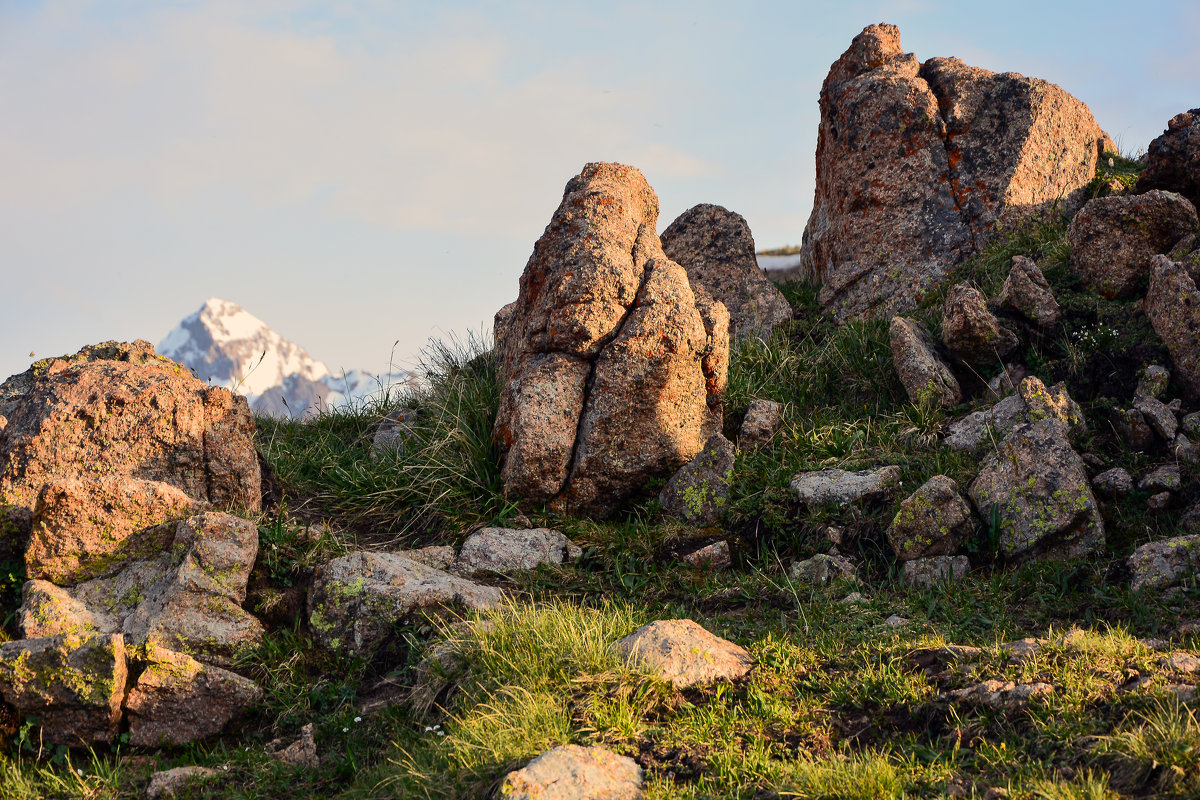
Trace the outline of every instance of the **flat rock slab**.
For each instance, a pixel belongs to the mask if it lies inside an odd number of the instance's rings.
[[[467,572],[482,570],[501,572],[535,569],[542,564],[560,564],[575,560],[582,555],[582,550],[559,531],[548,529],[515,529],[490,527],[481,529],[467,538],[460,551],[455,566],[456,570]]]
[[[643,770],[634,760],[599,747],[583,747],[576,745],[562,745],[536,758],[523,768],[510,773],[506,776],[499,795],[506,800],[639,800],[642,796]]]
[[[154,773],[146,790],[146,800],[164,800],[171,797],[192,784],[216,778],[221,774],[217,769],[195,766],[185,766]]]
[[[712,634],[691,619],[657,621],[644,626],[616,643],[615,648],[627,665],[647,668],[660,678],[680,688],[710,683],[722,679],[735,679],[744,676],[754,666],[751,657],[743,648]]]
[[[949,692],[947,696],[954,700],[1000,709],[1014,709],[1026,707],[1033,701],[1042,699],[1053,693],[1054,689],[1052,685],[1040,682],[1026,683],[1018,683],[993,679],[962,689]]]
[[[853,472],[837,469],[800,473],[793,478],[790,485],[801,503],[812,505],[832,504],[841,505],[874,500],[886,497],[897,484],[902,473],[900,467],[892,465],[870,470],[865,470]]]
[[[1200,535],[1191,535],[1148,543],[1137,548],[1127,561],[1132,574],[1132,587],[1134,591],[1165,588],[1188,579],[1200,570]]]
[[[945,444],[955,450],[972,450],[1003,437],[1017,424],[1025,419],[1028,409],[1023,399],[1018,395],[1011,395],[996,403],[992,408],[974,412],[952,423],[945,438]]]
[[[392,623],[419,609],[440,605],[453,605],[478,610],[495,607],[502,598],[498,588],[478,584],[419,563],[398,554],[377,552],[360,552],[338,558],[318,568],[308,598],[309,617],[314,636],[322,646],[333,649],[344,648],[351,652],[370,650],[385,638]]]

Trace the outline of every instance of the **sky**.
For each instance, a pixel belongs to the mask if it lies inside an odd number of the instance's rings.
[[[602,2],[408,2],[401,0],[276,1],[0,0],[0,377],[24,370],[32,358],[73,352],[84,344],[110,339],[157,341],[212,295],[235,301],[334,369],[412,367],[426,341],[489,331],[493,312],[516,297],[519,275],[570,179],[589,161],[618,161],[639,167],[660,197],[659,231],[696,203],[717,203],[746,216],[760,248],[798,244],[812,203],[819,89],[828,69],[865,25],[885,21],[900,25],[903,47],[921,59],[952,55],[989,70],[1018,72],[1055,82],[1088,104],[1100,124],[1129,153],[1144,149],[1173,115],[1200,104],[1200,3],[1179,2],[854,2]]]

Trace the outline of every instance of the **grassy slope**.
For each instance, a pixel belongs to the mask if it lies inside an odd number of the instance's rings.
[[[175,751],[44,752],[32,726],[8,719],[11,742],[0,754],[0,797],[140,797],[151,757],[158,768],[187,764],[216,766],[221,777],[190,792],[194,797],[482,797],[495,788],[503,774],[556,743],[600,743],[638,758],[647,769],[648,797],[939,798],[954,778],[977,796],[997,785],[1022,798],[1193,797],[1200,793],[1200,723],[1163,687],[1193,678],[1165,673],[1142,638],[1172,636],[1181,621],[1200,616],[1200,588],[1134,595],[1121,564],[1134,545],[1179,533],[1175,514],[1149,515],[1142,492],[1105,507],[1111,556],[1081,563],[998,566],[986,529],[968,546],[975,571],[963,582],[923,591],[902,585],[882,534],[899,501],[836,513],[796,508],[786,484],[799,469],[901,464],[907,488],[941,472],[966,483],[979,457],[950,452],[937,442],[943,423],[970,408],[948,412],[910,405],[894,375],[883,321],[834,326],[817,316],[812,291],[794,285],[786,290],[799,319],[768,342],[743,345],[732,359],[726,428],[735,430],[750,399],[763,396],[786,403],[784,428],[772,451],[739,455],[727,528],[734,534],[735,568],[717,575],[683,568],[669,554],[683,539],[705,535],[662,519],[652,499],[641,499],[609,523],[557,517],[527,508],[535,522],[559,528],[586,547],[579,563],[499,580],[513,598],[506,610],[466,620],[434,616],[405,622],[382,654],[369,663],[313,650],[299,619],[303,590],[315,563],[351,548],[455,541],[475,524],[504,521],[517,511],[501,497],[490,427],[497,399],[495,359],[477,341],[431,351],[428,391],[300,423],[260,420],[260,445],[281,486],[280,508],[261,520],[262,546],[250,600],[275,626],[260,649],[244,654],[242,669],[266,687],[264,702],[223,738]],[[1060,330],[1032,343],[1022,358],[1047,383],[1065,379],[1092,421],[1087,450],[1136,473],[1158,456],[1126,451],[1108,425],[1108,408],[1130,400],[1136,367],[1162,357],[1135,304],[1102,302],[1081,291],[1066,268],[1065,225],[1057,222],[1010,233],[964,267],[959,276],[994,294],[1013,254],[1037,256],[1066,311]],[[687,616],[748,648],[758,667],[743,681],[681,692],[617,663],[608,645],[646,621]],[[789,583],[784,565],[829,547],[825,528],[841,525],[866,583],[814,589]],[[1027,710],[999,712],[944,700],[941,693],[987,678],[1046,681],[1056,692]],[[431,703],[363,713],[366,700],[408,694],[420,656],[442,641],[459,653],[458,664]],[[316,771],[297,770],[270,760],[267,742],[315,721],[322,764]],[[403,404],[423,408],[406,452],[373,458],[369,442],[382,415]],[[912,652],[948,643],[982,646],[982,658],[930,672],[915,663]],[[1029,663],[1011,664],[998,644],[1025,635],[1047,636],[1052,642]],[[937,328],[937,297],[917,314]],[[1175,638],[1174,647],[1200,649],[1194,635]],[[853,588],[867,596],[858,604],[839,602]],[[894,613],[911,620],[901,629],[883,624]]]

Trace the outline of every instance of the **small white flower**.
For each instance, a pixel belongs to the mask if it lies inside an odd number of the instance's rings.
[[[1114,160],[1112,157],[1108,158],[1108,165],[1111,169],[1114,165]]]
[[[425,732],[429,732],[433,730],[434,729],[430,726],[425,726],[424,730]]]
[[[224,771],[228,771],[229,770],[229,766],[228,765],[224,765],[223,768]]]
[[[437,735],[439,736],[443,736],[445,735],[443,731],[437,731]]]
[[[360,716],[356,716],[353,721],[357,724],[357,723],[361,723],[362,719],[362,717]]]
[[[350,727],[344,727],[343,730],[344,733],[348,733],[350,729],[348,728]]]

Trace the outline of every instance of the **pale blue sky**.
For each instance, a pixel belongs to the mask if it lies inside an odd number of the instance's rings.
[[[588,160],[618,160],[640,167],[661,197],[660,229],[700,201],[722,204],[746,216],[761,248],[798,242],[811,205],[819,88],[829,66],[864,25],[885,20],[901,26],[903,47],[920,57],[958,56],[973,65],[1050,79],[1088,103],[1102,126],[1129,150],[1144,148],[1174,114],[1200,104],[1200,5],[1192,2],[742,2],[336,2],[32,2],[0,0],[0,377],[26,368],[29,352],[50,356],[107,338],[158,340],[211,294],[236,301],[333,367],[385,369],[395,341],[398,365],[407,367],[428,337],[481,329],[496,309],[516,296],[519,273],[570,179]]]

